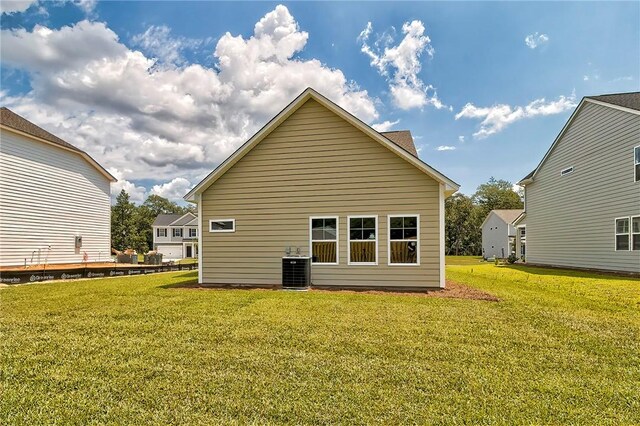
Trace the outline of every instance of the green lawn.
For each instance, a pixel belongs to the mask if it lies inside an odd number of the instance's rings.
[[[393,295],[311,292],[180,289],[171,286],[195,280],[195,273],[174,273],[128,278],[26,285],[0,289],[0,424],[248,424],[363,424],[368,423],[401,424],[639,424],[640,420],[640,284],[632,279],[476,263],[448,266],[448,278],[499,296],[500,302]]]

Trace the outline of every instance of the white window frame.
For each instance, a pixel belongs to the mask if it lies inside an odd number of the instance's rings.
[[[309,216],[309,256],[311,259],[311,265],[316,266],[339,265],[339,216],[335,215],[325,215],[321,216]],[[336,237],[335,241],[336,245],[336,263],[316,262],[313,261],[313,242],[330,241],[334,240],[313,240],[312,235],[312,221],[315,219],[336,219]]]
[[[640,145],[636,146],[635,146],[633,150],[633,164],[634,164],[633,168],[634,182],[640,182],[640,176],[637,176],[636,173],[636,166],[640,163],[636,162],[636,150],[640,150]]]
[[[184,232],[182,228],[174,227],[172,227],[172,237],[170,238],[184,238]],[[181,235],[175,235],[176,231],[180,231]]]
[[[197,238],[197,228],[190,227],[188,232],[189,238]],[[191,231],[195,231],[193,236],[192,234]]]
[[[571,166],[561,170],[560,175],[561,176],[565,176],[573,173],[574,171],[574,166]]]
[[[420,266],[420,253],[421,249],[420,226],[420,215],[413,213],[409,213],[405,214],[393,214],[387,216],[387,266]],[[416,217],[417,221],[417,239],[415,240],[417,243],[417,254],[416,252],[417,259],[417,263],[391,263],[391,252],[390,248],[391,242],[391,228],[390,223],[392,218],[396,218],[397,217]],[[392,240],[395,241],[415,241],[413,240]]]
[[[640,238],[640,233],[634,233],[633,230],[633,220],[636,219],[640,219],[640,216],[631,216],[630,219],[630,224],[629,230],[630,236],[629,247],[631,251],[637,251],[639,250],[634,250],[633,245],[634,239],[634,235],[638,235],[638,238]]]
[[[210,219],[209,222],[209,226],[208,228],[210,233],[234,233],[236,230],[236,223],[235,219],[231,218],[227,218],[225,219]],[[232,224],[232,229],[226,230],[213,230],[211,226],[213,222],[231,222]]]
[[[628,217],[619,217],[614,219],[614,250],[623,252],[626,251],[630,251],[632,242],[631,239],[631,228],[632,224],[631,222],[631,218],[627,216]],[[628,242],[628,247],[630,247],[626,250],[620,249],[617,248],[617,236],[619,236],[620,235],[627,235],[629,239]],[[629,225],[628,232],[626,233],[618,233],[617,228],[617,221],[620,220],[624,220],[622,219],[626,219],[629,221]]]
[[[166,238],[168,235],[167,228],[157,228],[156,231],[156,237],[159,238]],[[164,235],[160,235],[160,231],[164,231]]]
[[[347,264],[355,266],[374,266],[378,265],[378,243],[379,239],[378,228],[378,215],[352,215],[347,217]],[[369,218],[373,218],[375,221],[375,262],[352,262],[350,256],[350,249],[352,241],[350,235],[351,228],[350,227],[350,220],[353,218],[363,218],[361,219]],[[372,241],[370,240],[352,240],[355,241]]]

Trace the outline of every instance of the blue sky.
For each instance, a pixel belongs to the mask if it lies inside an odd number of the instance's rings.
[[[177,199],[309,84],[377,128],[411,129],[422,159],[462,185],[461,191],[468,194],[492,176],[515,182],[537,165],[582,96],[640,90],[640,2],[523,3],[487,2],[272,3],[154,2],[26,2],[2,2],[1,103],[92,154],[121,180],[114,189],[126,188],[138,202],[151,192]]]

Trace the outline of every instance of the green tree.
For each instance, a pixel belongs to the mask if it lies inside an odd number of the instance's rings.
[[[473,202],[472,198],[460,193],[447,198],[445,202],[445,245],[446,254],[451,255],[476,255],[481,253],[481,235],[478,223],[478,208]]]
[[[473,196],[473,201],[480,209],[480,216],[484,219],[492,209],[520,209],[524,207],[523,201],[521,195],[514,191],[512,183],[505,180],[497,180],[492,176],[488,182],[480,185]]]
[[[187,213],[188,209],[180,206],[175,203],[170,201],[166,198],[153,194],[148,196],[144,203],[137,208],[137,225],[138,233],[149,248],[153,247],[153,232],[152,225],[156,217],[161,214],[183,214]]]
[[[116,198],[116,204],[111,207],[111,234],[112,246],[116,249],[121,251],[130,248],[140,251],[144,251],[144,247],[147,243],[139,236],[137,223],[138,219],[138,214],[136,206],[131,202],[128,194],[123,188]]]

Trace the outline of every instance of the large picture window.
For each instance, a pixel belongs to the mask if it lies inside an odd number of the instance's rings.
[[[389,265],[419,265],[419,215],[392,215],[388,217],[389,238],[388,255],[388,261]]]
[[[338,264],[338,217],[310,217],[310,239],[312,263],[317,264],[329,264],[334,265]]]
[[[631,226],[632,242],[631,246],[633,251],[638,250],[640,250],[640,216],[636,216],[631,218]]]
[[[629,230],[630,220],[627,216],[627,218],[619,218],[615,219],[615,247],[616,251],[628,251],[630,247],[630,235]]]
[[[350,216],[347,218],[349,239],[348,244],[348,264],[353,265],[377,265],[377,245],[378,241],[377,234],[377,216]]]

